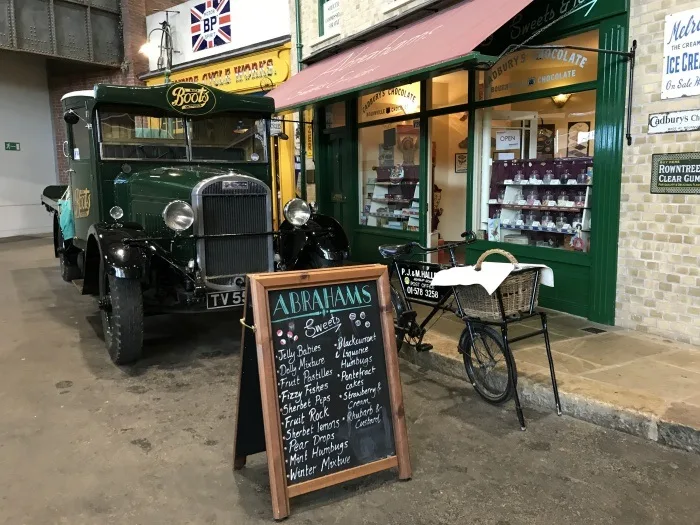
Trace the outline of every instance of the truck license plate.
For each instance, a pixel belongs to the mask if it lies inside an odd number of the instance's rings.
[[[207,293],[207,309],[215,309],[242,306],[244,298],[244,290],[232,290],[234,291],[216,292]]]

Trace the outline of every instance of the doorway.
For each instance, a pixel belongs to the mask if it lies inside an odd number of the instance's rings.
[[[355,226],[356,216],[352,198],[353,192],[353,179],[347,150],[348,142],[345,132],[336,132],[327,135],[327,144],[326,167],[325,171],[328,175],[327,202],[324,208],[339,222],[350,241]]]

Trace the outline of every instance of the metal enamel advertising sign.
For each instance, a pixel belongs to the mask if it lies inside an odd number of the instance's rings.
[[[687,96],[692,96],[700,94],[700,9],[693,9],[666,16],[664,36],[664,58],[661,99],[672,99]]]

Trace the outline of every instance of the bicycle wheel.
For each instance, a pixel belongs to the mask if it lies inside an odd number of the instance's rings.
[[[401,317],[408,309],[405,299],[402,294],[397,291],[392,284],[390,291],[391,295],[392,311],[394,318],[394,322],[396,339],[397,351],[400,351],[406,334],[406,327],[400,325],[399,321]]]
[[[501,336],[493,329],[487,326],[479,324],[472,324],[473,339],[467,325],[460,337],[459,349],[462,354],[465,368],[468,377],[476,392],[486,401],[492,404],[502,404],[511,398],[515,389],[510,373],[510,365]],[[513,368],[513,377],[516,377],[517,371]],[[511,359],[514,368],[516,363]]]

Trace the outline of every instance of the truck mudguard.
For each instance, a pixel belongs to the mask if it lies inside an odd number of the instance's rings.
[[[135,239],[147,237],[146,233],[137,225],[120,225],[99,223],[91,226],[88,232],[88,242],[85,257],[85,285],[88,289],[83,293],[98,293],[92,289],[99,284],[99,263],[104,262],[107,273],[119,278],[134,279],[140,279],[147,274],[150,260],[150,255],[145,247],[125,243],[125,239]]]

